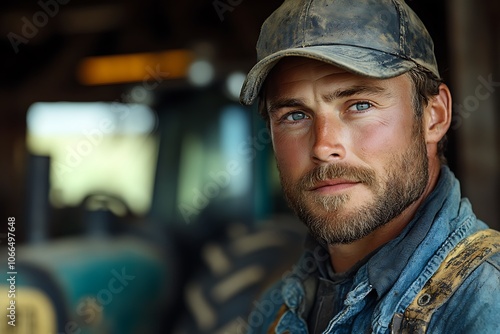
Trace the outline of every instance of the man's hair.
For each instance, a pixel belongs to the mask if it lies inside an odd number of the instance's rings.
[[[439,87],[443,82],[443,80],[437,77],[432,73],[421,66],[418,66],[413,68],[406,73],[411,80],[413,87],[413,95],[412,102],[414,111],[414,115],[417,121],[421,121],[424,109],[428,105],[430,100],[435,96],[439,94]],[[265,93],[266,83],[263,84],[259,97],[258,110],[260,114],[266,122],[266,123],[269,128],[269,114],[268,114],[265,101],[266,99]],[[445,150],[447,141],[446,134],[438,144],[438,157],[442,164],[446,164]]]

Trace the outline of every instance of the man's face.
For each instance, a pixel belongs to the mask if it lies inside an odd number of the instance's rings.
[[[406,75],[384,80],[371,79],[349,73],[337,67],[304,58],[285,58],[275,68],[268,78],[265,93],[265,104],[269,114],[273,145],[284,193],[290,205],[299,217],[310,228],[312,235],[330,244],[346,244],[361,239],[399,215],[422,195],[429,179],[427,153],[421,122],[415,119],[412,101],[413,91],[411,80]]]

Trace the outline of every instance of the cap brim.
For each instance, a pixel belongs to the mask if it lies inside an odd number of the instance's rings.
[[[415,67],[416,63],[406,60],[394,55],[375,50],[353,46],[345,45],[330,45],[326,46],[312,46],[308,47],[283,50],[270,55],[258,62],[249,72],[241,90],[240,99],[241,103],[245,105],[251,105],[256,98],[267,76],[274,66],[284,57],[296,56],[310,58],[334,65],[344,69],[350,72],[364,76],[383,79],[397,76],[406,72]]]

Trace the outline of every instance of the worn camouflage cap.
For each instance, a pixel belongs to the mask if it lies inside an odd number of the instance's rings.
[[[433,42],[423,23],[403,0],[287,0],[264,22],[257,45],[257,63],[248,74],[240,95],[241,102],[246,105],[251,105],[257,96],[268,74],[280,59],[289,56],[297,56],[315,59],[343,68],[348,71],[365,76],[384,79],[399,76],[419,64],[440,78],[434,52]]]

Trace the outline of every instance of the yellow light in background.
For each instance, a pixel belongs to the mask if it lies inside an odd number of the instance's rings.
[[[194,59],[194,53],[188,50],[173,50],[164,52],[150,53],[142,53],[123,55],[114,55],[94,57],[89,57],[82,60],[77,69],[77,76],[79,81],[85,85],[98,85],[139,82],[157,81],[161,79],[177,79],[186,77],[190,66]]]

